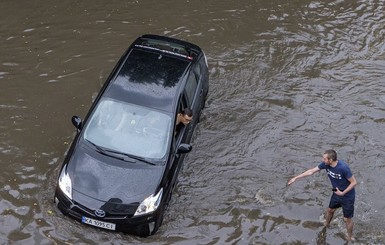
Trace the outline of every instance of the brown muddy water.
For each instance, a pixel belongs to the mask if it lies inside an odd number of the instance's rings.
[[[354,234],[358,244],[385,244],[385,152],[385,1],[308,1],[302,0],[188,1],[100,1],[25,1],[2,0],[0,6],[0,244],[298,244],[344,244],[345,227],[341,212],[337,213],[330,229],[323,230],[323,214],[331,194],[329,181],[323,172],[285,187],[289,178],[319,163],[324,149],[335,148],[340,158],[348,162],[358,182],[357,190]],[[208,103],[193,139],[194,150],[186,157],[176,190],[159,232],[152,237],[142,238],[106,231],[83,225],[62,215],[52,203],[58,169],[76,132],[70,121],[72,114],[84,117],[91,103],[115,64],[126,48],[136,37],[146,33],[160,34],[187,40],[199,45],[206,51],[210,72],[210,89]]]

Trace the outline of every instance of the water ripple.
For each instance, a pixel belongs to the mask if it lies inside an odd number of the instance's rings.
[[[330,193],[326,177],[321,174],[297,183],[294,189],[286,187],[287,180],[294,175],[318,163],[323,150],[336,147],[341,158],[349,162],[358,181],[355,220],[355,233],[361,244],[380,244],[384,239],[384,202],[377,197],[384,196],[385,179],[378,177],[385,173],[384,152],[385,97],[384,81],[385,35],[385,1],[296,1],[286,2],[274,1],[211,1],[204,4],[198,1],[159,3],[155,1],[143,2],[136,1],[103,3],[99,1],[90,2],[44,4],[44,15],[39,4],[34,2],[15,9],[13,4],[3,4],[1,10],[4,21],[0,23],[2,48],[0,103],[1,157],[0,222],[0,243],[79,244],[189,244],[192,240],[196,244],[314,244],[318,242],[338,245],[345,231],[339,212],[333,227],[325,232],[322,228],[323,212]],[[187,157],[162,228],[153,237],[145,239],[95,229],[64,218],[51,202],[58,170],[74,132],[68,119],[72,113],[83,115],[128,43],[143,32],[163,34],[188,40],[201,45],[206,52],[210,70],[210,91],[207,103],[193,140],[194,150]]]

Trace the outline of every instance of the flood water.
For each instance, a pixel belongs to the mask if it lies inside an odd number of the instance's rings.
[[[331,194],[329,179],[324,172],[301,180],[286,188],[286,183],[293,176],[320,163],[323,150],[334,148],[342,159],[348,162],[357,180],[354,235],[358,244],[385,244],[385,152],[385,0],[333,1],[278,0],[210,1],[155,1],[151,0],[113,1],[50,1],[2,0],[0,7],[0,244],[299,244],[345,244],[344,235],[346,231],[341,211],[337,212],[329,230],[323,230],[323,215]],[[100,230],[79,223],[62,215],[52,203],[58,169],[76,132],[70,121],[72,114],[84,117],[94,98],[114,66],[129,44],[138,36],[147,33],[165,35],[190,41],[201,46],[206,51],[210,73],[210,90],[207,105],[193,138],[193,151],[186,157],[172,201],[159,232],[151,237],[143,238]]]

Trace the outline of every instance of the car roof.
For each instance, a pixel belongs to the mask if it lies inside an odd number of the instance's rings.
[[[152,35],[144,35],[134,41],[122,57],[110,77],[110,81],[103,95],[109,97],[127,102],[170,112],[174,112],[175,102],[178,98],[179,89],[184,80],[184,75],[190,65],[194,60],[203,51],[197,46],[187,42],[167,37]]]

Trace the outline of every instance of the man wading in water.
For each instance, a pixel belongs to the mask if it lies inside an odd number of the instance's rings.
[[[320,171],[321,169],[325,169],[332,184],[333,188],[332,187],[333,193],[330,200],[329,207],[327,210],[326,215],[325,226],[328,227],[333,217],[334,213],[337,208],[342,207],[343,212],[344,220],[346,224],[347,232],[347,240],[352,241],[353,222],[352,220],[354,213],[355,192],[356,180],[347,164],[341,160],[337,160],[337,153],[333,150],[327,150],[323,155],[323,161],[316,167],[308,170],[294,177],[288,181],[288,185],[290,185],[298,179],[308,176]]]

